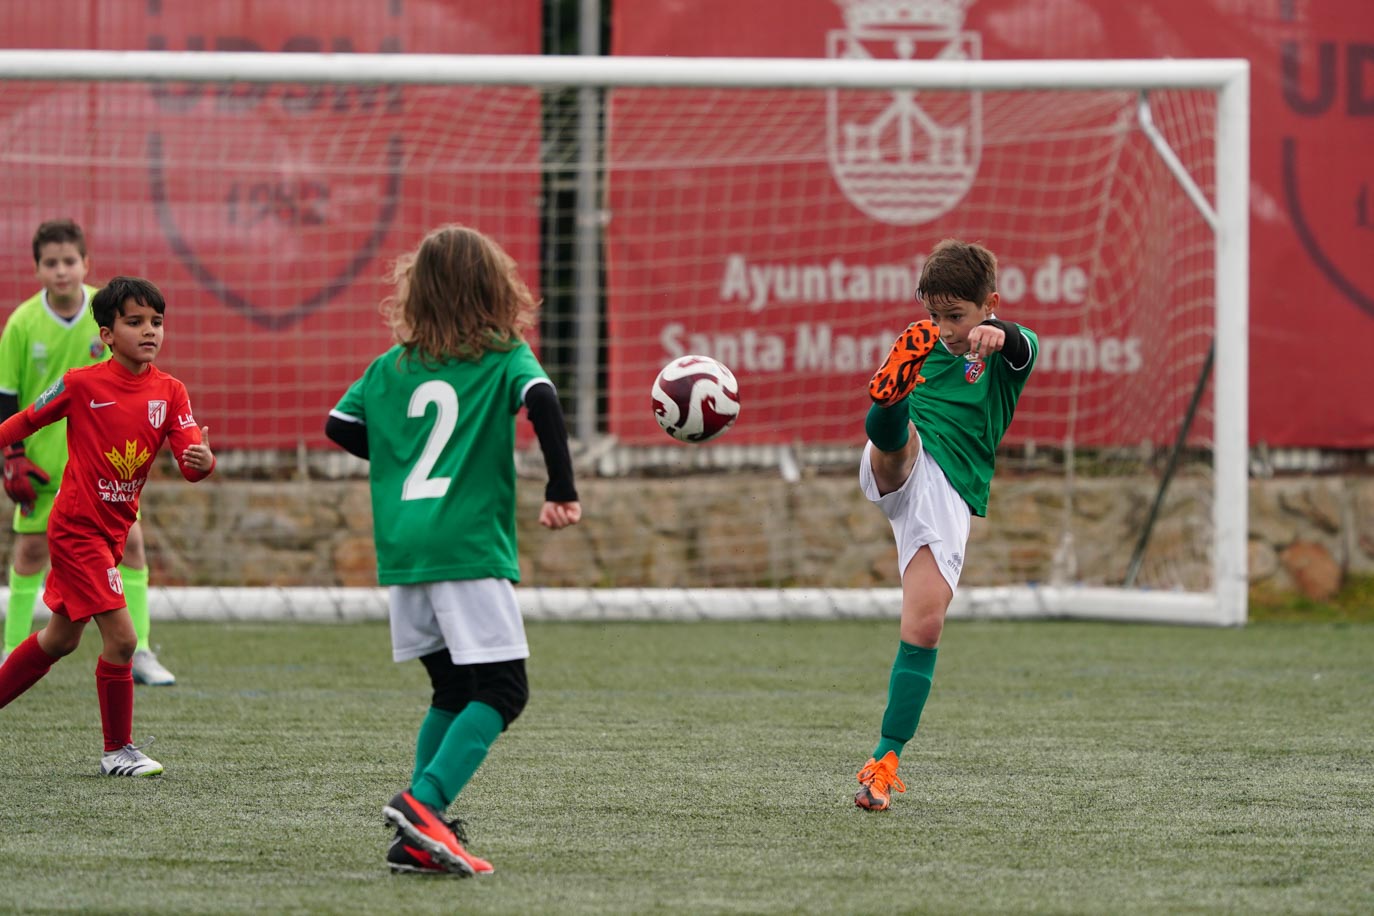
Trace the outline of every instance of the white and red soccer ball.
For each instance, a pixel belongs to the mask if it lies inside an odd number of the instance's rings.
[[[683,442],[700,443],[716,438],[725,432],[736,422],[740,409],[738,385],[734,376],[726,366],[711,357],[699,355],[685,355],[670,362],[659,372],[652,389],[653,408],[657,422],[670,436]]]

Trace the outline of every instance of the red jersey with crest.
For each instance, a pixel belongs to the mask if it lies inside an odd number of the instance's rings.
[[[0,440],[10,442],[64,417],[68,419],[67,442],[69,456],[49,524],[50,539],[59,540],[62,535],[87,536],[100,533],[116,548],[116,559],[122,552],[128,531],[136,519],[140,495],[161,445],[169,440],[183,477],[195,482],[209,475],[184,465],[181,457],[187,447],[200,442],[200,428],[194,418],[186,389],[179,380],[151,365],[137,376],[111,358],[96,365],[71,370],[27,408],[0,426]]]

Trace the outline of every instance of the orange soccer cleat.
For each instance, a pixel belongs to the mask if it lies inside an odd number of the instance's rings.
[[[925,319],[909,325],[894,343],[883,364],[871,378],[868,388],[873,401],[883,407],[890,407],[899,403],[907,397],[917,385],[925,381],[919,373],[927,357],[934,348],[939,336],[939,329],[932,321]]]
[[[890,806],[891,800],[890,792],[894,787],[897,792],[905,792],[906,787],[903,781],[896,775],[899,763],[898,757],[894,751],[889,751],[880,761],[870,758],[857,775],[861,787],[855,795],[855,804],[859,807],[874,811],[885,810]]]

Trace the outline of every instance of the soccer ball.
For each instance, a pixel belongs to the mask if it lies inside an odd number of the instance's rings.
[[[652,390],[653,409],[658,423],[670,436],[683,442],[700,443],[720,436],[734,424],[740,411],[740,401],[736,379],[727,367],[711,357],[699,355],[685,355],[664,366],[655,379]]]

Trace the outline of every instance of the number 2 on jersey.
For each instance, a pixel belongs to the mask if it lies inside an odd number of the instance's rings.
[[[430,404],[436,405],[436,416],[421,456],[404,481],[401,500],[443,498],[451,483],[452,477],[433,477],[429,476],[455,429],[459,410],[457,395],[452,386],[443,381],[431,380],[419,385],[412,394],[408,407],[408,416],[412,418],[424,418]]]

